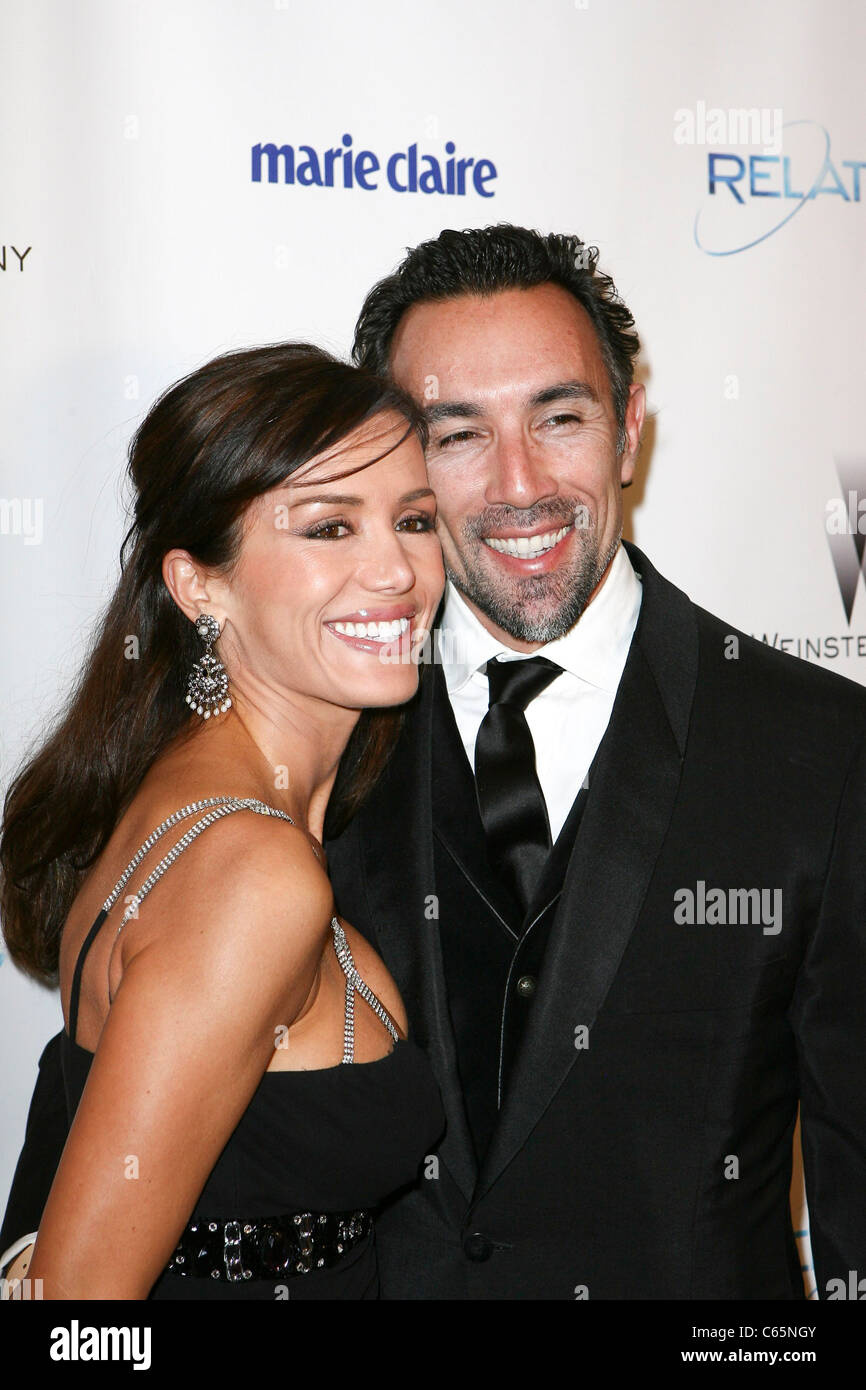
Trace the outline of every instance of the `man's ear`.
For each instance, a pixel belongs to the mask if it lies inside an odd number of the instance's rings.
[[[621,484],[623,488],[630,486],[634,477],[635,468],[646,411],[646,395],[644,385],[635,382],[630,388],[625,416],[624,427],[626,442],[619,461]]]
[[[212,613],[222,627],[225,620],[225,613],[215,610],[214,604],[219,605],[213,590],[215,586],[207,570],[186,551],[181,549],[175,549],[166,553],[162,562],[162,576],[172,598],[183,613],[193,622],[203,612]]]

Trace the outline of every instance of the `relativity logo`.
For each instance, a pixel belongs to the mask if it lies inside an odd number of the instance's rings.
[[[496,166],[489,158],[458,156],[455,141],[446,140],[443,154],[421,153],[416,142],[381,158],[369,149],[354,150],[352,133],[342,134],[340,144],[320,151],[308,144],[257,143],[251,149],[251,178],[253,182],[281,183],[303,187],[331,188],[369,192],[389,188],[396,193],[459,196],[472,192],[484,198],[495,197],[495,189],[489,186],[498,178]]]
[[[835,199],[838,206],[861,203],[861,171],[866,169],[866,159],[832,159],[830,133],[819,123],[808,119],[784,122],[781,148],[774,142],[775,151],[747,154],[711,149],[707,152],[707,198],[695,216],[694,237],[698,249],[711,256],[730,256],[752,248],[775,234],[807,206],[822,198]]]
[[[837,457],[835,462],[842,495],[829,500],[826,505],[825,523],[832,560],[847,620],[850,625],[859,578],[864,573],[864,554],[866,550],[866,457]]]

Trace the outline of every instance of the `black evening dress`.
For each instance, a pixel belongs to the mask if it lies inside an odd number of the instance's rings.
[[[400,1039],[392,1020],[357,972],[337,917],[331,921],[336,953],[347,979],[343,1062],[325,1069],[266,1072],[206,1181],[173,1256],[151,1290],[150,1299],[364,1299],[378,1297],[374,1218],[377,1203],[420,1178],[424,1158],[441,1135],[445,1120],[438,1089],[424,1052],[410,1039]],[[206,812],[165,857],[132,898],[128,918],[168,866],[209,823],[241,808],[288,819],[286,814],[253,799],[225,797],[196,802],[174,813],[145,841],[102,908],[81,947],[73,976],[68,1029],[62,1033],[61,1056],[69,1123],[80,1101],[94,1055],[75,1041],[82,969],[88,950],[132,873],[153,844],[170,826],[195,813]],[[353,1060],[353,1013],[356,992],[376,1012],[395,1040],[391,1051],[378,1060],[359,1064]]]

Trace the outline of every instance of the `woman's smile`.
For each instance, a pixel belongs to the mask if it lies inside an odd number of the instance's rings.
[[[324,625],[328,631],[348,645],[356,649],[392,659],[410,651],[416,607],[401,606],[395,609],[364,609],[340,619],[327,620]]]

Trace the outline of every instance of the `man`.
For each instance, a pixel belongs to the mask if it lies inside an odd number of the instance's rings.
[[[800,1299],[805,1297],[789,1211],[792,1138],[799,1101],[818,1292],[866,1267],[866,1166],[864,845],[866,690],[764,646],[696,607],[621,536],[621,490],[634,476],[645,405],[631,372],[639,344],[629,314],[581,241],[502,226],[442,236],[419,247],[368,295],[357,326],[355,360],[390,374],[428,408],[429,466],[449,580],[428,665],[387,772],[346,832],[327,847],[339,910],[374,940],[400,986],[415,1034],[430,1052],[448,1115],[447,1135],[417,1185],[381,1216],[377,1230],[385,1298]]]

